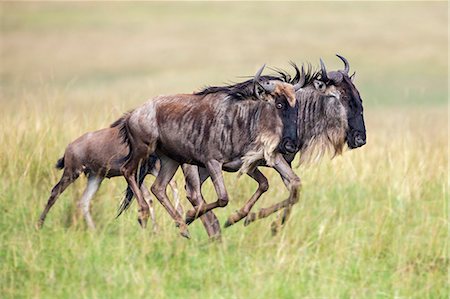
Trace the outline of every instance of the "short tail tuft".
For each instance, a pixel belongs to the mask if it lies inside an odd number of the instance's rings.
[[[64,164],[64,156],[58,160],[55,166],[57,169],[63,169],[65,165]]]

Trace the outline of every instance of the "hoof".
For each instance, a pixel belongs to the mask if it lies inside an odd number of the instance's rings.
[[[246,217],[244,222],[244,226],[247,226],[256,220],[256,214],[254,213],[249,213],[247,217]]]
[[[190,235],[189,231],[184,231],[180,232],[180,235],[185,238],[188,239],[190,239]]]
[[[248,213],[237,210],[235,213],[229,216],[225,224],[224,223],[224,228],[226,228],[230,226],[235,224],[240,221],[246,216],[248,215]]]
[[[237,220],[235,218],[237,217],[230,216],[227,220],[224,225],[224,228],[227,228],[233,225],[242,219],[240,216]]]
[[[276,236],[279,233],[281,226],[275,221],[276,222],[272,222],[271,226],[271,230],[272,236]]]
[[[153,225],[153,227],[152,231],[154,234],[158,234],[159,232],[159,227],[157,225]]]
[[[44,222],[44,221],[40,219],[35,225],[35,228],[38,230],[42,229]]]
[[[190,239],[190,234],[187,228],[188,227],[183,227],[185,228],[180,228],[180,235],[185,238]]]
[[[146,228],[148,219],[138,218],[138,222],[143,230],[144,229]]]
[[[209,240],[212,242],[217,242],[221,243],[222,241],[222,237],[220,233],[209,237]]]
[[[185,224],[189,225],[190,224],[196,219],[195,214],[196,216],[196,212],[193,210],[191,210],[186,213]]]
[[[234,223],[235,222],[231,222],[229,218],[225,223],[223,227],[226,228],[227,228],[233,225]]]
[[[147,227],[147,223],[150,215],[148,210],[140,209],[138,212],[138,221],[141,227],[144,229]]]

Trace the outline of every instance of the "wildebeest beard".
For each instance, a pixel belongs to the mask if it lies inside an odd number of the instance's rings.
[[[299,103],[298,127],[300,163],[311,162],[315,161],[322,157],[328,151],[333,157],[342,153],[346,142],[346,137],[348,125],[346,112],[344,106],[340,104],[338,99],[334,97],[321,94],[315,92],[313,87],[307,87],[296,93],[296,97]]]

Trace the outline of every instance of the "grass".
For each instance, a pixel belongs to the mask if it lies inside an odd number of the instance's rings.
[[[180,298],[448,298],[448,206],[447,3],[229,3],[101,3],[7,3],[1,2],[0,101],[2,108],[0,123],[0,288],[3,298]],[[222,243],[209,243],[200,223],[194,223],[190,228],[192,239],[188,241],[179,237],[172,221],[158,204],[156,210],[161,231],[157,234],[139,229],[134,208],[116,221],[114,215],[125,186],[122,178],[105,181],[94,201],[92,213],[98,227],[95,232],[88,231],[75,206],[87,180],[81,178],[63,194],[50,213],[43,231],[35,231],[34,224],[60,174],[53,166],[69,142],[85,132],[105,127],[125,111],[140,104],[147,98],[163,93],[189,92],[206,84],[219,84],[252,73],[263,63],[286,68],[289,59],[299,62],[310,61],[316,66],[321,55],[331,70],[342,66],[332,55],[335,51],[345,55],[357,72],[356,83],[363,97],[368,138],[366,146],[337,158],[297,169],[303,183],[301,199],[283,231],[273,238],[270,233],[271,217],[245,227],[238,224],[224,231]],[[228,207],[216,211],[221,223],[249,197],[256,187],[252,180],[225,174],[231,201]],[[285,198],[287,193],[280,179],[269,169],[263,169],[272,185],[256,207],[263,207]],[[216,199],[212,185],[209,181],[203,189],[208,201]],[[175,180],[182,186],[182,175],[177,173]]]

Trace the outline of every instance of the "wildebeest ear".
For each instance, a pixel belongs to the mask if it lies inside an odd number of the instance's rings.
[[[356,72],[352,72],[354,73],[349,77],[352,82],[354,81],[355,76]]]
[[[253,91],[255,97],[260,100],[263,100],[262,94],[265,92],[264,89],[259,82],[254,82],[254,86]]]
[[[321,92],[324,92],[326,88],[326,87],[325,83],[319,80],[314,80],[314,85],[315,89]]]

